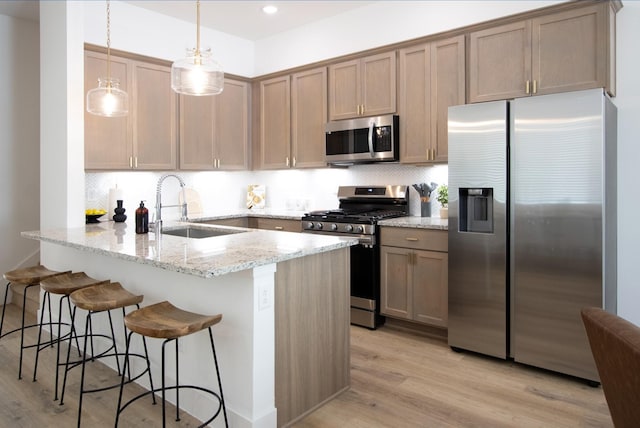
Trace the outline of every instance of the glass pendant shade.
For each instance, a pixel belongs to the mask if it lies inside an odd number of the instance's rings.
[[[98,87],[87,92],[86,101],[86,108],[89,113],[100,116],[109,117],[127,116],[129,107],[128,94],[119,88],[119,79],[98,78]]]
[[[224,85],[224,73],[220,64],[216,61],[212,59],[210,49],[202,51],[197,51],[197,49],[187,49],[187,57],[172,64],[171,74],[172,88],[175,92],[186,95],[197,96],[219,95],[223,91]]]

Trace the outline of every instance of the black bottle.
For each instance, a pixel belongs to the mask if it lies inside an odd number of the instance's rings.
[[[135,212],[136,222],[136,234],[144,234],[148,233],[149,229],[148,224],[148,209],[144,205],[144,201],[141,201],[139,208],[137,208]]]

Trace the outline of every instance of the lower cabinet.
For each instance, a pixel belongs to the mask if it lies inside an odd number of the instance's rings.
[[[448,311],[448,268],[447,231],[406,228],[381,227],[381,313],[387,316],[439,327],[447,327]]]
[[[297,220],[277,219],[270,218],[250,217],[249,220],[249,226],[247,227],[268,230],[272,230],[294,232],[302,232],[302,226],[301,221]]]

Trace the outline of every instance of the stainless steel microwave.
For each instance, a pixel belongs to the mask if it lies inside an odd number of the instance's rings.
[[[399,161],[399,118],[396,114],[382,116],[361,118],[328,122],[325,127],[326,143],[325,159],[328,164],[339,165],[349,165],[357,163],[386,162]]]

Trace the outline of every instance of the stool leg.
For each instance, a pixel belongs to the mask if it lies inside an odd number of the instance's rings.
[[[2,315],[0,321],[0,337],[2,337],[2,332],[5,314],[5,310],[7,305],[7,300],[11,282],[6,283],[3,306]]]
[[[77,351],[78,352],[78,356],[81,358],[79,341],[75,330],[74,319],[72,312],[71,302],[69,296],[67,296],[67,301],[69,314],[71,318],[70,323],[70,334],[71,332],[73,338],[75,338]]]
[[[39,358],[39,353],[41,349],[41,339],[43,322],[45,309],[47,301],[50,300],[50,296],[49,292],[45,292],[44,295],[42,305],[38,330],[38,339],[37,341],[36,352],[34,368],[33,381],[36,382],[36,377]]]
[[[130,343],[133,332],[131,331],[126,335],[125,350],[125,355],[123,371],[123,375],[121,376],[121,380],[119,393],[117,410],[116,414],[115,427],[118,427],[119,418],[122,408],[122,399],[123,391],[125,380],[124,374],[128,368],[129,352]],[[153,387],[152,389],[152,396],[153,394]]]
[[[115,357],[118,374],[119,375],[124,374],[124,372],[121,372],[120,367],[120,363],[119,363],[117,347],[115,335],[112,321],[111,312],[112,311],[107,311],[110,326],[111,336],[113,341],[114,353],[114,357]]]
[[[64,395],[66,387],[67,375],[69,368],[69,364],[72,341],[72,337],[69,337],[69,342],[67,352],[65,367],[65,371],[62,388],[60,400],[60,405],[63,405]],[[73,327],[75,323],[76,308],[74,305],[73,311],[71,315],[71,323]],[[79,343],[78,345],[78,352],[80,353]],[[77,339],[77,332],[76,334],[76,341]],[[85,342],[86,344],[86,337]]]
[[[168,339],[163,342],[162,347],[161,370],[161,384],[162,406],[162,416],[163,422],[162,426],[165,428],[166,426],[166,402],[165,398],[166,393],[165,376],[165,345],[172,339]]]
[[[82,365],[80,387],[80,391],[78,405],[78,414],[77,427],[80,428],[81,424],[82,407],[84,387],[85,368],[87,357],[86,359],[87,343],[87,335],[91,328],[91,319],[92,311],[88,311],[87,317],[85,325],[85,337],[83,350]]]
[[[175,352],[176,374],[176,421],[180,421],[180,402],[179,397],[180,391],[179,384],[179,356],[178,347],[179,349],[178,343],[179,339],[177,337],[175,340]]]
[[[24,339],[25,321],[26,307],[27,293],[28,289],[35,286],[39,286],[39,282],[38,284],[28,285],[24,288],[23,303],[22,314],[21,327],[22,325],[21,332],[20,354],[19,361],[19,368],[18,379],[22,379],[22,366],[24,346]]]
[[[210,341],[212,349],[218,382],[220,397],[221,404],[224,416],[225,423],[225,427],[228,427],[228,422],[225,402],[224,401],[223,391],[222,386],[220,374],[218,366],[217,357],[214,343],[213,334],[210,326],[208,329]]]

